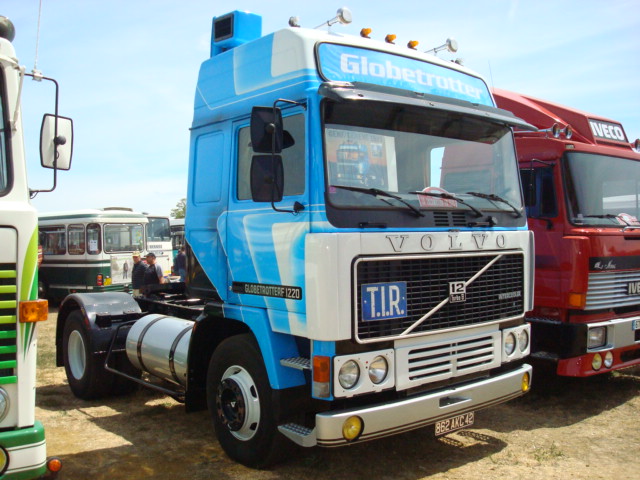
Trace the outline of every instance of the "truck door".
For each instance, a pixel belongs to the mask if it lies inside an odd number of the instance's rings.
[[[251,165],[255,153],[252,148],[248,120],[236,126],[236,140],[235,171],[231,177],[235,184],[230,189],[229,207],[226,225],[226,250],[229,262],[229,283],[233,290],[229,302],[269,309],[271,324],[281,323],[279,331],[290,332],[289,325],[296,313],[304,313],[302,294],[304,283],[304,238],[309,229],[309,198],[305,149],[305,115],[300,111],[284,116],[284,128],[293,138],[294,144],[281,152],[284,182],[281,201],[274,203],[275,209],[293,211],[295,201],[306,207],[295,213],[274,210],[271,203],[253,201],[251,187]]]

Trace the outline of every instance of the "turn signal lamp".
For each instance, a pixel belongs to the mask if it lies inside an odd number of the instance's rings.
[[[360,32],[360,36],[364,38],[370,38],[370,33],[371,35],[372,29],[370,28],[362,28]]]
[[[361,434],[363,430],[364,424],[361,418],[357,416],[351,416],[345,420],[342,429],[343,437],[348,441],[352,441],[357,439]]]
[[[586,293],[578,293],[570,292],[568,296],[568,303],[570,307],[577,308],[581,309],[585,307],[586,303]]]
[[[411,49],[417,49],[418,44],[419,46],[419,41],[413,40],[412,40],[408,42],[407,47]]]
[[[62,468],[62,462],[59,458],[55,457],[51,457],[47,462],[47,468],[50,472],[54,473],[58,473]]]
[[[20,316],[19,321],[22,323],[31,323],[48,320],[48,301],[46,300],[39,299],[32,301],[21,301],[19,305],[19,312]]]
[[[330,397],[330,376],[331,371],[330,366],[330,358],[326,356],[313,356],[313,386],[312,388],[314,396],[320,398],[326,398]]]
[[[96,277],[96,285],[99,286],[103,286],[104,283],[103,278],[104,278],[102,274],[98,274]]]
[[[397,37],[395,34],[387,34],[385,38],[385,42],[390,44],[394,44],[394,42]]]
[[[523,375],[521,383],[521,389],[523,393],[525,393],[529,391],[530,387],[530,376],[528,372],[527,372],[523,374]]]

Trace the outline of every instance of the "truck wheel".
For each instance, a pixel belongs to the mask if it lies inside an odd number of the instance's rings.
[[[100,398],[110,394],[114,381],[113,375],[104,370],[104,358],[95,356],[90,350],[90,342],[83,321],[83,315],[78,309],[70,314],[65,323],[63,337],[63,356],[66,375],[71,389],[75,396],[86,400]]]
[[[242,334],[224,340],[213,353],[207,373],[207,400],[217,437],[223,449],[232,459],[252,468],[264,468],[277,462],[285,451],[287,440],[277,429],[278,410],[272,397],[273,393],[258,345],[250,334]]]

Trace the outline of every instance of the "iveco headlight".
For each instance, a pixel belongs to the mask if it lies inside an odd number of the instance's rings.
[[[603,326],[599,327],[595,327],[588,330],[588,348],[595,348],[604,346],[606,343],[606,327]]]
[[[9,412],[10,400],[8,393],[2,388],[0,388],[0,421],[4,420],[4,419],[8,413]]]
[[[371,363],[368,371],[371,382],[377,385],[383,382],[386,378],[388,371],[388,363],[385,357],[381,356],[377,356]]]
[[[516,338],[513,332],[510,332],[506,337],[504,343],[504,351],[506,355],[507,356],[508,356],[512,355],[515,350],[517,342]]]
[[[339,371],[338,377],[340,385],[345,389],[349,389],[353,387],[358,381],[360,374],[360,369],[357,363],[353,360],[349,360],[342,365]]]

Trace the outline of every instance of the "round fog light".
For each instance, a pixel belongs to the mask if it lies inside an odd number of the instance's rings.
[[[360,374],[360,369],[357,363],[353,360],[349,360],[343,364],[339,371],[338,379],[341,386],[345,389],[349,389],[353,387],[358,381]]]
[[[604,362],[604,366],[607,368],[611,368],[613,364],[613,355],[611,351],[610,351],[605,354]]]
[[[361,418],[357,416],[353,416],[346,419],[343,425],[342,429],[343,437],[348,441],[352,441],[357,439],[361,434],[363,430],[363,422]]]
[[[592,366],[593,370],[599,370],[602,366],[602,358],[600,354],[598,353],[596,353],[593,358],[592,361]]]

